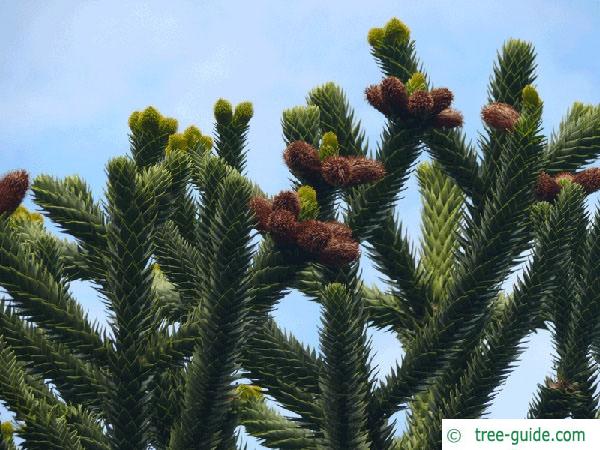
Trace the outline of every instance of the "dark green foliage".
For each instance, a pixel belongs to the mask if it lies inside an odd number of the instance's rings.
[[[378,182],[353,188],[347,195],[348,211],[346,222],[352,228],[354,235],[367,240],[374,229],[384,221],[391,211],[398,194],[402,189],[404,183],[408,177],[410,170],[420,153],[421,148],[419,140],[422,130],[409,127],[402,123],[390,122],[382,134],[382,143],[377,152],[377,159],[383,163],[387,172],[386,176]]]
[[[539,385],[539,391],[533,401],[528,414],[528,418],[545,419],[564,419],[569,415],[570,405],[569,397],[570,393],[566,392],[566,386],[562,386],[547,378],[544,385]]]
[[[548,314],[552,321],[552,329],[556,353],[555,364],[556,380],[549,379],[540,389],[530,411],[530,417],[581,418],[595,418],[598,410],[598,398],[596,394],[596,369],[589,357],[590,348],[596,336],[595,323],[590,318],[597,317],[599,309],[596,271],[598,219],[596,218],[590,232],[587,228],[589,219],[585,210],[584,193],[577,184],[568,184],[560,192],[557,202],[569,203],[570,208],[568,212],[570,233],[564,238],[565,248],[561,255],[561,270],[557,272],[559,287],[547,303]]]
[[[145,409],[146,397],[144,386],[147,379],[146,369],[141,358],[146,351],[147,335],[156,325],[155,319],[151,312],[151,269],[149,265],[152,248],[152,234],[158,214],[161,196],[165,196],[170,179],[167,172],[155,166],[136,175],[136,164],[131,160],[124,157],[110,161],[108,168],[108,210],[112,219],[107,228],[108,249],[107,276],[105,291],[111,313],[111,326],[114,338],[114,353],[109,361],[112,374],[109,395],[111,399],[108,417],[113,426],[112,437],[115,446],[130,449],[142,448],[147,444],[146,413]]]
[[[536,79],[535,70],[536,67],[535,60],[536,55],[533,47],[530,43],[516,39],[510,39],[504,44],[502,49],[498,54],[498,60],[493,69],[493,76],[488,91],[489,101],[506,103],[514,107],[519,110],[521,109],[521,97],[523,88],[528,85],[532,85]]]
[[[545,170],[550,173],[575,170],[597,158],[600,153],[600,106],[585,105],[575,102],[561,123],[558,132],[553,134],[550,139],[545,152]]]
[[[137,166],[143,168],[153,165],[161,161],[164,156],[164,151],[169,139],[169,136],[176,133],[178,125],[175,119],[164,117],[154,107],[149,107],[142,111],[134,112],[129,119],[131,152]]]
[[[7,221],[0,221],[0,281],[3,287],[11,296],[13,305],[17,307],[20,314],[31,318],[57,341],[72,346],[79,351],[82,356],[91,358],[106,357],[103,342],[98,329],[88,321],[83,309],[76,302],[61,283],[43,266],[41,261],[35,259],[27,247],[19,244],[19,236]]]
[[[336,95],[334,99],[334,106],[339,109],[341,105],[341,111],[332,111],[331,107],[328,115],[326,110],[321,120],[321,112],[319,107],[310,103],[312,99],[309,95],[309,106],[298,106],[284,111],[281,122],[283,130],[284,141],[288,145],[295,141],[304,141],[318,149],[322,134],[327,131],[320,129],[323,122],[327,127],[340,126],[339,122],[334,125],[333,120],[340,120],[339,116],[331,117],[332,114],[352,114],[346,107],[342,93],[336,90]],[[338,190],[322,181],[317,183],[300,178],[296,184],[310,184],[316,190],[320,211],[318,219],[323,220],[335,220],[335,204],[338,194]],[[343,125],[353,126],[352,118],[342,116],[349,120],[341,119]],[[318,91],[313,97],[320,99],[323,92]],[[352,140],[352,133],[347,137]]]
[[[407,238],[403,234],[401,226],[390,214],[372,236],[370,254],[378,270],[387,277],[394,293],[393,298],[398,308],[404,311],[403,315],[411,321],[402,324],[402,332],[411,334],[416,331],[418,324],[423,318],[428,304],[431,300],[432,293],[422,281]]]
[[[305,261],[295,252],[291,250],[285,251],[280,250],[272,240],[267,238],[262,242],[254,256],[250,274],[251,278],[250,296],[252,305],[250,314],[259,321],[263,320],[265,314],[270,313],[279,300],[288,293],[288,287],[293,285],[297,272],[305,266]]]
[[[326,286],[321,295],[324,311],[320,336],[320,342],[324,357],[323,365],[319,374],[319,380],[323,413],[323,447],[331,450],[354,449],[366,449],[370,448],[367,426],[367,396],[370,390],[369,347],[366,335],[366,320],[360,298],[346,287],[339,283]]]
[[[78,176],[71,176],[61,180],[45,175],[41,175],[35,179],[32,185],[32,190],[36,203],[43,208],[45,214],[62,229],[76,238],[81,250],[86,257],[82,258],[87,264],[87,269],[83,273],[89,276],[84,278],[94,281],[102,286],[104,270],[102,259],[107,247],[106,236],[105,217],[100,207],[93,199],[88,186]]]
[[[0,220],[0,400],[15,416],[14,436],[26,449],[137,450],[232,450],[239,446],[240,425],[269,449],[305,449],[426,450],[440,448],[442,418],[481,418],[524,351],[527,335],[540,329],[551,329],[555,348],[553,377],[545,380],[531,403],[529,418],[598,418],[597,374],[600,354],[600,214],[596,212],[590,224],[583,190],[565,178],[553,203],[537,202],[533,192],[539,173],[573,172],[596,158],[600,151],[599,108],[576,103],[548,142],[541,134],[542,103],[535,90],[535,54],[531,44],[511,39],[500,51],[489,86],[489,101],[510,103],[520,117],[510,131],[486,126],[476,149],[461,130],[431,127],[431,123],[399,114],[386,122],[373,156],[385,167],[385,177],[355,187],[341,188],[296,176],[291,187],[317,193],[312,210],[319,220],[345,222],[385,280],[384,288],[362,284],[358,262],[337,268],[308,261],[304,252],[266,237],[259,242],[251,230],[260,223],[248,206],[253,196],[268,197],[243,175],[252,107],[247,101],[234,107],[222,98],[215,105],[215,145],[194,126],[177,135],[177,123],[151,107],[130,116],[131,154],[108,162],[106,200],[95,202],[86,183],[75,175],[59,180],[43,174],[32,183],[33,198],[45,215],[73,239],[63,240],[49,233],[39,218],[23,209]],[[364,132],[342,89],[331,82],[309,91],[305,105],[286,110],[282,115],[283,146],[301,139],[319,151],[321,162],[332,156],[361,157],[369,154]],[[385,75],[401,78],[409,92],[430,88],[407,26],[394,19],[368,33],[372,52]],[[276,324],[272,311],[291,289],[296,289],[321,306],[320,348],[309,348]],[[396,203],[423,149],[434,159],[419,166],[417,174],[422,201],[422,237],[416,249],[403,230],[404,210],[396,210]],[[393,332],[406,354],[393,370],[375,383],[368,326]],[[91,322],[70,292],[70,281],[91,281],[108,310],[108,331]],[[390,418],[402,409],[408,409],[408,431],[396,438]],[[512,288],[504,289],[507,278],[526,259],[526,267]],[[11,433],[0,436],[0,450],[16,448]]]
[[[167,154],[163,165],[170,175],[171,179],[171,185],[169,190],[170,202],[174,205],[172,213],[169,216],[170,208],[166,208],[160,212],[160,217],[162,223],[168,217],[175,223],[179,232],[187,241],[192,242],[197,231],[197,218],[196,216],[197,206],[189,190],[188,181],[190,177],[191,165],[191,161],[189,155],[183,151],[175,150]],[[196,152],[202,152],[199,148]]]
[[[185,381],[183,368],[179,367],[172,367],[165,370],[157,370],[155,376],[152,380],[150,386],[150,396],[148,409],[150,416],[150,432],[152,444],[157,448],[167,448],[170,438],[170,433],[173,426],[180,415],[183,402],[184,394],[183,390]]]
[[[297,140],[302,140],[318,148],[321,134],[320,123],[320,110],[318,106],[310,105],[308,106],[298,106],[284,111],[282,117],[281,121],[285,143],[288,144]]]
[[[318,87],[308,93],[307,104],[319,107],[319,112],[320,128],[322,133],[333,132],[337,137],[340,148],[340,155],[345,156],[363,156],[366,152],[364,131],[362,131],[360,122],[355,120],[354,112],[349,105],[345,94],[340,87],[331,82]]]
[[[531,44],[515,39],[507,41],[498,55],[498,60],[494,66],[493,74],[488,89],[489,101],[509,104],[524,115],[531,116],[531,120],[538,121],[541,114],[541,106],[534,112],[528,112],[520,106],[524,88],[532,85],[536,77],[535,53]],[[502,169],[502,159],[504,154],[514,147],[510,147],[511,134],[504,131],[486,127],[486,134],[480,138],[480,145],[483,156],[481,171],[482,188],[481,195],[484,203],[497,182],[497,177]]]
[[[191,244],[178,232],[178,228],[174,222],[167,222],[158,232],[156,236],[156,252],[155,256],[161,270],[167,275],[169,280],[176,286],[180,299],[183,308],[188,312],[196,303],[201,293],[201,279],[204,261],[199,251]]]
[[[25,420],[25,426],[19,430],[19,435],[24,439],[25,448],[32,449],[108,449],[108,443],[97,422],[97,418],[83,410],[59,402],[46,386],[40,378],[31,376],[27,374],[22,364],[17,361],[14,354],[8,347],[4,339],[0,335],[0,395],[9,408],[14,411],[18,419]]]
[[[244,320],[248,303],[247,273],[250,262],[250,241],[251,218],[247,208],[250,198],[250,191],[244,180],[238,175],[231,173],[225,179],[221,187],[220,197],[211,231],[214,258],[211,262],[209,284],[204,300],[206,319],[206,326],[202,328],[192,360],[189,364],[181,418],[171,438],[171,448],[176,449],[210,449],[221,444],[234,430],[225,424],[232,397],[231,383],[239,356]],[[203,421],[198,421],[198,417],[203,417]]]
[[[160,156],[156,149],[136,146],[155,131],[152,109],[131,116],[133,158],[123,157],[112,160],[108,166],[107,199],[104,210],[95,204],[86,185],[77,176],[59,180],[42,175],[33,183],[36,200],[56,223],[78,240],[74,243],[56,239],[39,223],[1,218],[0,223],[0,278],[8,297],[0,311],[0,330],[5,384],[0,397],[25,425],[17,430],[25,448],[145,449],[150,445],[166,449],[170,441],[187,449],[189,423],[196,423],[196,412],[203,409],[216,420],[202,422],[206,429],[197,429],[193,441],[212,449],[211,440],[217,439],[220,448],[233,448],[238,418],[233,402],[231,382],[236,378],[249,302],[250,230],[253,222],[247,206],[255,187],[220,159],[200,147],[186,152],[175,139],[165,153],[167,139],[149,140],[143,145],[160,145]],[[69,292],[68,282],[77,278],[94,282],[109,310],[110,335],[90,322]],[[267,297],[271,257],[259,269]],[[184,443],[177,444],[177,429],[185,428]],[[200,192],[199,207],[190,189],[193,184]],[[41,379],[52,381],[57,392],[48,390]],[[247,111],[241,108],[236,117],[247,122]],[[166,128],[175,123],[155,113]],[[189,277],[192,260],[197,268],[197,275]],[[150,123],[135,121],[148,113]],[[215,344],[212,349],[203,345],[205,341]],[[177,332],[171,326],[181,324]]]
[[[321,369],[322,363],[313,350],[306,348],[293,337],[282,332],[273,321],[269,321],[256,330],[252,335],[247,348],[244,352],[243,366],[248,372],[248,376],[259,385],[269,386],[269,391],[284,407],[301,416],[300,422],[316,432],[320,429],[322,414],[316,402],[320,395],[320,389],[318,375]]]
[[[215,148],[218,155],[228,164],[235,169],[242,173],[246,165],[245,148],[249,126],[249,122],[253,114],[252,104],[248,102],[241,103],[235,108],[235,112],[232,111],[232,106],[226,100],[220,99],[215,106],[215,117],[216,121],[215,130]]]
[[[65,345],[57,343],[47,338],[43,330],[21,320],[15,311],[1,304],[0,309],[0,325],[3,331],[4,338],[18,357],[26,366],[29,371],[43,378],[51,380],[57,387],[65,401],[83,405],[94,410],[101,410],[101,400],[106,394],[108,382],[104,373],[92,365],[73,356]]]
[[[447,173],[459,186],[476,206],[479,202],[483,192],[482,182],[479,173],[479,165],[477,159],[477,155],[474,149],[471,145],[466,143],[466,138],[460,131],[454,130],[443,130],[433,129],[424,136],[424,140],[430,153],[443,167]]]
[[[510,372],[511,366],[524,349],[522,340],[534,327],[535,318],[540,312],[543,302],[560,287],[560,281],[553,275],[564,268],[563,258],[568,238],[572,235],[569,222],[572,203],[571,197],[563,196],[547,217],[537,223],[536,247],[531,263],[521,279],[517,283],[511,296],[507,297],[501,296],[494,302],[492,315],[484,329],[476,350],[471,353],[460,378],[453,382],[449,372],[436,381],[432,389],[432,393],[425,398],[423,404],[417,406],[428,413],[412,417],[411,432],[407,434],[410,444],[410,448],[437,447],[441,446],[441,418],[477,418],[483,415],[496,394],[495,390],[506,378]]]
[[[241,405],[241,414],[240,421],[249,433],[257,438],[266,447],[275,449],[279,448],[303,450],[313,450],[317,449],[317,440],[314,435],[283,416],[265,404],[264,398],[245,400]]]

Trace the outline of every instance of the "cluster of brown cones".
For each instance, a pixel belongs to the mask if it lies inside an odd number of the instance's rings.
[[[437,88],[430,91],[418,90],[409,95],[406,87],[402,81],[395,77],[387,77],[379,84],[369,86],[365,91],[367,101],[376,109],[387,117],[410,118],[427,121],[437,128],[452,128],[462,126],[464,118],[460,112],[450,108],[453,98],[453,94],[448,88]]]
[[[538,200],[543,201],[552,201],[556,199],[562,187],[559,181],[566,179],[581,186],[587,195],[600,190],[600,168],[590,168],[575,174],[566,172],[552,176],[542,171],[538,177],[535,193]]]
[[[284,159],[291,172],[313,183],[318,183],[322,181],[332,186],[339,187],[349,187],[379,180],[386,174],[385,168],[381,162],[361,157],[330,156],[321,161],[318,150],[304,141],[295,141],[288,145],[284,152]]]
[[[27,172],[23,170],[15,170],[4,175],[0,180],[0,215],[5,214],[10,215],[17,209],[23,200],[29,187],[29,177]]]
[[[284,191],[275,196],[273,201],[260,197],[254,197],[251,201],[250,206],[257,220],[257,229],[264,233],[269,233],[276,243],[284,247],[298,247],[312,259],[327,266],[338,267],[356,260],[359,256],[359,244],[352,239],[352,232],[350,228],[339,222],[325,222],[314,220],[299,221],[300,203],[297,193],[292,191]]]
[[[497,130],[506,131],[512,131],[520,117],[519,112],[515,110],[512,106],[505,103],[495,102],[485,106],[482,110],[481,114],[483,120],[488,126]]]

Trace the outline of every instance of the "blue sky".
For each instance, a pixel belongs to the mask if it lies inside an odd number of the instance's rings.
[[[475,139],[480,128],[479,111],[486,99],[486,88],[496,51],[508,37],[533,41],[538,53],[539,75],[537,87],[545,103],[544,122],[548,131],[556,126],[571,102],[600,103],[600,58],[600,0],[552,1],[359,1],[147,2],[41,2],[0,0],[0,172],[18,168],[61,176],[78,173],[88,181],[99,198],[105,183],[104,165],[109,158],[128,151],[127,118],[131,112],[152,104],[165,114],[179,119],[180,129],[195,123],[205,132],[212,132],[212,105],[219,96],[235,102],[251,100],[256,111],[251,123],[248,174],[271,195],[288,186],[288,175],[281,158],[283,147],[279,122],[282,110],[304,102],[308,89],[333,79],[345,90],[365,128],[373,148],[384,120],[363,101],[363,88],[381,78],[365,39],[369,28],[382,25],[393,15],[408,23],[426,70],[435,85],[450,87],[456,95],[455,106],[465,114],[467,132]],[[551,362],[549,337],[544,332],[532,338],[530,348],[491,410],[492,417],[524,417],[534,387],[548,373]],[[317,344],[318,307],[293,294],[276,311],[280,323],[310,345]],[[402,218],[413,241],[418,244],[420,207],[413,178],[402,202]],[[402,355],[393,335],[374,333],[374,346],[382,374]],[[72,288],[93,316],[102,318],[101,304],[88,286],[77,284]],[[367,267],[365,277],[374,282],[378,277]]]

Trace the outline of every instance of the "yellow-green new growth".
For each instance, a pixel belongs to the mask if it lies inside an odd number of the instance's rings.
[[[322,136],[321,145],[319,151],[320,160],[324,160],[330,157],[339,155],[339,146],[338,139],[335,133],[331,132],[327,132]]]
[[[150,106],[143,111],[136,111],[131,114],[128,121],[129,126],[132,132],[140,130],[143,117],[143,123],[147,125],[149,124],[153,124],[157,126],[160,120],[160,115],[156,109]]]
[[[173,118],[163,117],[160,123],[160,130],[161,134],[164,134],[169,135],[177,132],[178,127],[178,123],[176,119]]]
[[[563,188],[564,188],[573,184],[575,184],[573,180],[570,178],[566,177],[564,178],[560,178],[556,180],[559,185]]]
[[[234,116],[233,117],[234,121],[238,124],[247,124],[253,116],[253,104],[250,102],[240,102],[235,108]]]
[[[393,44],[405,44],[409,41],[410,37],[410,30],[406,24],[397,18],[394,17],[387,22],[383,30],[384,32],[384,39],[386,43]]]
[[[179,150],[185,152],[195,149],[199,147],[204,151],[209,150],[212,146],[212,139],[208,136],[203,136],[201,132],[197,127],[193,125],[189,127],[182,133],[173,134],[169,136],[169,141],[166,148],[166,155],[170,154],[174,150]]]
[[[233,110],[232,106],[230,102],[222,98],[217,100],[214,106],[214,116],[218,123],[228,123],[232,121],[233,115]]]
[[[380,46],[383,43],[390,45],[405,45],[409,42],[410,36],[410,30],[406,24],[396,18],[391,18],[383,28],[375,27],[370,29],[368,33],[367,40],[372,47]]]
[[[0,425],[0,435],[6,439],[12,438],[12,437],[14,433],[14,428],[11,422],[7,421],[5,422],[1,422]]]
[[[534,86],[528,85],[523,88],[522,93],[522,104],[525,109],[535,110],[541,106],[542,102],[537,91]]]
[[[184,130],[183,135],[187,142],[191,143],[195,143],[199,142],[202,136],[202,134],[198,127],[191,125],[193,126],[190,126]]]
[[[369,44],[373,47],[379,46],[382,41],[383,41],[384,35],[384,28],[374,27],[369,30],[367,38]]]
[[[406,83],[406,88],[409,95],[417,91],[427,91],[427,82],[424,74],[419,72],[415,72]]]
[[[11,214],[10,219],[12,221],[19,221],[35,223],[42,225],[44,222],[43,216],[39,213],[31,212],[25,207],[21,205]]]
[[[156,133],[168,135],[178,132],[177,131],[178,124],[176,119],[166,117],[160,114],[158,110],[151,106],[149,106],[143,111],[137,111],[131,114],[128,121],[129,127],[132,133],[139,133],[143,132],[150,133]]]
[[[300,202],[300,209],[299,220],[301,221],[313,219],[317,219],[319,212],[319,207],[317,199],[317,195],[315,189],[308,185],[304,185],[299,188],[297,192]]]
[[[237,395],[240,400],[245,402],[252,401],[263,401],[264,397],[262,390],[259,386],[246,384],[241,384],[236,387],[236,391]]]
[[[172,151],[176,150],[183,151],[187,151],[187,142],[183,134],[177,133],[169,136],[169,140],[165,151],[168,156]]]
[[[213,144],[213,140],[211,137],[207,135],[203,135],[200,139],[200,144],[204,150],[208,151],[212,148]]]

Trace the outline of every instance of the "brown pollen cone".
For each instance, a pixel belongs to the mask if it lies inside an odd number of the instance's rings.
[[[367,100],[370,105],[383,114],[387,116],[391,113],[384,99],[382,90],[381,85],[371,85],[365,89],[365,95]]]
[[[268,228],[276,242],[280,244],[290,244],[295,241],[298,224],[295,217],[290,211],[284,210],[276,210],[269,215]]]
[[[283,191],[275,196],[273,199],[273,210],[286,210],[290,212],[297,218],[299,214],[301,208],[299,199],[297,193],[292,191]]]
[[[349,183],[351,176],[351,165],[348,158],[335,156],[326,159],[323,163],[321,172],[324,179],[327,183],[333,186],[343,186]]]
[[[261,197],[253,197],[250,202],[250,208],[254,214],[257,221],[257,229],[262,232],[268,231],[269,217],[272,211],[272,203],[268,199]]]
[[[546,385],[549,389],[561,391],[565,393],[574,393],[577,389],[577,383],[572,382],[559,376],[556,381],[549,378],[546,379]]]
[[[554,176],[554,180],[557,182],[559,182],[561,180],[568,180],[572,182],[574,181],[574,174],[569,172],[562,172]]]
[[[330,231],[332,236],[335,237],[348,238],[348,239],[352,238],[352,230],[346,225],[342,223],[335,221],[328,221],[323,223]]]
[[[0,179],[0,214],[6,213],[9,215],[13,213],[19,206],[23,200],[29,187],[29,174],[24,170],[16,170],[6,174],[5,176]]]
[[[519,119],[520,115],[513,107],[505,103],[498,103],[492,103],[484,107],[481,114],[484,121],[490,127],[500,130],[512,130]]]
[[[541,172],[538,177],[537,183],[535,189],[535,194],[538,200],[545,201],[553,201],[557,196],[561,189],[561,187],[554,178],[545,172]]]
[[[432,90],[431,89],[430,94],[433,100],[433,106],[432,113],[437,114],[446,109],[449,108],[453,100],[453,93],[447,88],[436,88]]]
[[[599,190],[600,190],[600,168],[590,168],[578,173],[573,177],[573,181],[578,184],[582,186],[586,194],[590,194]]]
[[[406,113],[408,105],[408,94],[405,86],[400,79],[392,76],[384,79],[381,84],[381,91],[384,103],[390,111],[397,115]]]
[[[329,228],[325,223],[315,220],[306,220],[308,221],[298,222],[297,243],[299,247],[310,253],[319,253],[327,244],[332,237],[332,234]]]
[[[314,179],[320,173],[321,167],[321,162],[317,150],[311,145],[303,141],[294,141],[284,150],[284,160],[291,171],[304,177]]]
[[[360,253],[358,243],[351,239],[339,237],[333,237],[319,254],[319,262],[327,266],[335,267],[339,267],[354,261],[358,258]]]
[[[351,176],[349,182],[350,185],[355,185],[373,182],[382,178],[387,174],[384,166],[381,162],[364,158],[352,158],[349,160],[351,168]]]
[[[458,111],[450,108],[447,108],[438,113],[433,119],[433,123],[434,127],[441,128],[452,128],[459,127],[463,125],[463,118],[462,114]]]
[[[420,90],[413,93],[409,98],[408,105],[408,110],[410,114],[416,117],[424,117],[431,114],[434,105],[432,96],[427,92]]]

